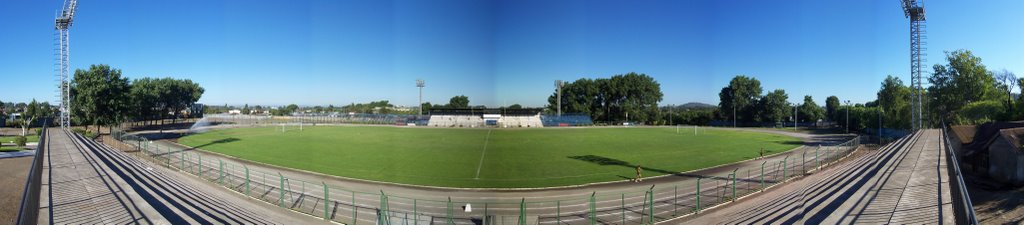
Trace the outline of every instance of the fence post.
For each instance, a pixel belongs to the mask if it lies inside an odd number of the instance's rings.
[[[282,174],[279,171],[278,173],[280,178],[279,195],[279,205],[280,207],[284,207],[283,200],[283,192],[285,184],[284,178]]]
[[[218,179],[220,184],[222,185],[224,184],[223,180],[224,176],[224,165],[221,159],[218,159],[220,169],[220,173]]]
[[[761,191],[763,191],[765,187],[764,180],[764,168],[767,161],[763,161],[761,167],[760,184],[761,182]]]
[[[596,225],[596,196],[595,198],[596,192],[592,192],[592,194],[590,197],[590,225]]]
[[[485,225],[489,225],[488,220],[488,204],[486,201],[484,204],[484,211],[483,224]]]
[[[201,154],[196,154],[198,158],[198,168],[199,172],[198,173],[200,178],[202,178],[203,172],[202,163],[202,159]]]
[[[556,203],[556,220],[557,224],[561,224],[560,215],[560,200],[557,200]],[[485,212],[485,216],[486,218],[486,214]],[[485,220],[486,222],[486,219]]]
[[[620,198],[621,202],[620,208],[621,210],[621,224],[625,224],[625,215],[624,198],[624,193],[622,193]]]
[[[674,186],[673,203],[673,216],[676,216],[678,213],[678,185],[676,185]]]
[[[414,198],[414,225],[418,225],[418,212],[417,199]],[[486,211],[486,204],[485,206],[485,213]]]
[[[354,191],[350,191],[351,195],[351,202],[353,214],[352,219],[352,224],[356,224],[358,214],[357,213],[358,211],[355,202],[355,193]]]
[[[815,150],[815,156],[816,166],[815,170],[820,170],[819,152],[819,151],[821,147],[819,144],[818,146]]]
[[[654,216],[654,210],[653,206],[654,202],[654,194],[653,190],[654,186],[653,184],[650,188],[648,193],[650,200],[648,207],[648,224],[654,224],[654,219],[653,214]]]
[[[732,176],[733,180],[732,194],[732,201],[734,202],[736,199],[736,182],[737,178],[736,171],[739,169],[737,168],[733,170]]]
[[[802,158],[801,165],[802,174],[805,175],[807,174],[807,171],[805,166],[806,162],[806,149],[805,149],[802,154]]]
[[[785,158],[784,156],[783,165],[783,178],[782,182],[785,182],[787,179],[787,173],[788,167],[787,162],[788,164],[788,159],[789,155],[788,154]]]
[[[454,224],[452,218],[453,211],[452,210],[452,202],[450,196],[448,198],[447,205],[446,220],[446,224],[451,225],[453,225]]]
[[[184,151],[179,151],[180,159],[180,165],[181,165],[179,169],[183,171],[184,171],[185,159],[185,155]],[[169,148],[168,146],[168,150],[170,150]]]
[[[381,190],[380,189],[381,196],[380,200],[381,204],[379,209],[380,215],[378,219],[378,224],[390,224],[389,219],[390,219],[388,215],[388,198],[386,194]]]
[[[246,195],[249,196],[250,192],[250,177],[249,170],[246,165],[243,164],[245,171],[246,180],[245,181]]]
[[[324,215],[324,220],[330,220],[328,212],[329,208],[329,191],[328,187],[325,182],[322,181],[322,184],[324,188],[324,211],[323,209]]]
[[[700,199],[701,193],[700,195],[701,190],[700,185],[702,178],[703,177],[698,177],[697,181],[696,196],[696,210],[698,214],[701,210],[701,203]]]
[[[520,206],[519,221],[518,225],[526,225],[526,221],[525,204],[525,198],[522,198]]]

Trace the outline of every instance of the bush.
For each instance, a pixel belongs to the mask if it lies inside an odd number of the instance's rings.
[[[959,124],[964,124],[968,125],[975,124],[981,124],[987,122],[1006,119],[1004,117],[1005,107],[1003,102],[997,101],[980,101],[968,104],[961,109],[955,119],[954,123]]]
[[[20,147],[24,147],[26,145],[27,139],[25,136],[19,136],[15,137],[15,144]]]
[[[36,136],[41,136],[42,134],[42,128],[37,129],[35,130]]]
[[[76,128],[72,129],[73,132],[84,136],[91,139],[94,139],[98,137],[98,134],[93,133],[89,130],[87,130],[80,128]]]

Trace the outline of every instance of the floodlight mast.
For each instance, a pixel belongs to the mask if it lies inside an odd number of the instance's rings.
[[[557,116],[561,116],[562,115],[561,108],[561,102],[562,88],[564,85],[564,81],[562,80],[556,80],[555,83],[556,88],[557,92],[557,99],[556,103],[557,111]]]
[[[901,4],[906,17],[910,19],[910,43],[911,65],[911,85],[914,92],[912,98],[912,129],[916,130],[923,128],[923,89],[921,84],[922,74],[922,62],[927,61],[921,57],[923,56],[922,51],[928,50],[923,47],[926,43],[921,39],[927,39],[925,30],[924,32],[926,18],[923,4],[923,0],[901,0]]]
[[[416,81],[416,85],[419,89],[419,115],[423,115],[423,109],[422,104],[423,106],[422,95],[422,90],[424,86],[425,88],[425,81],[421,79],[417,79]]]
[[[59,106],[60,116],[59,121],[62,128],[66,128],[70,127],[70,98],[69,71],[70,67],[69,62],[69,39],[68,30],[72,24],[77,7],[77,0],[65,0],[61,13],[55,20],[55,28],[57,31],[57,46],[56,48],[58,59],[57,69],[58,83]]]

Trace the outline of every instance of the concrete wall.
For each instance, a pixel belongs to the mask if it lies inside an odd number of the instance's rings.
[[[989,176],[998,181],[1019,186],[1024,184],[1024,153],[1017,150],[1006,140],[1002,138],[998,138],[989,146]]]

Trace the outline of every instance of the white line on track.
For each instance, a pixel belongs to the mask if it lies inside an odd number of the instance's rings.
[[[492,129],[489,129],[487,135],[485,139],[485,143],[483,149],[476,173],[474,179],[479,179],[479,175],[482,168],[482,166],[484,158],[486,151],[487,145],[489,141],[489,137],[491,133]]]

